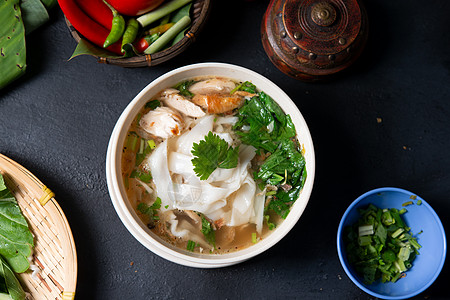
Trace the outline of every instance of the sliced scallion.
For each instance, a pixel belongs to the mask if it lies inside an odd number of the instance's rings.
[[[257,243],[257,234],[256,233],[252,233],[252,243]]]
[[[359,236],[365,236],[374,234],[374,232],[373,225],[362,225],[364,226],[359,226],[358,231]]]
[[[187,244],[187,248],[185,248],[189,251],[193,252],[195,248],[196,243],[194,241],[190,240],[188,240]]]

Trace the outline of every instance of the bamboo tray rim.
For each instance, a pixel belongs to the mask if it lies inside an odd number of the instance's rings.
[[[60,299],[69,300],[74,299],[77,280],[77,257],[75,244],[70,226],[64,213],[54,197],[54,193],[49,189],[35,176],[31,172],[15,161],[0,153],[0,172],[4,176],[6,184],[15,197],[25,217],[34,236],[35,246],[33,250],[33,258],[32,263],[41,269],[37,275],[38,280],[33,279],[30,270],[24,273],[16,274],[28,295],[27,299]]]

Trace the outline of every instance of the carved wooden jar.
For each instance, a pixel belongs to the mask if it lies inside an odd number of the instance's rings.
[[[366,43],[368,32],[367,13],[359,0],[271,0],[263,19],[261,30],[262,41],[265,51],[273,63],[283,72],[297,79],[307,81],[314,81],[327,78],[346,68],[354,62],[361,53]]]

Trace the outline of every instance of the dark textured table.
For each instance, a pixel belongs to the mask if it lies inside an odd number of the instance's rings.
[[[435,210],[449,233],[450,193],[450,45],[450,2],[446,0],[424,1],[388,0],[366,1],[370,25],[369,41],[363,55],[354,66],[333,81],[313,84],[296,81],[285,75],[273,66],[264,52],[260,39],[260,24],[268,1],[234,1],[216,0],[208,24],[196,42],[183,54],[167,63],[149,68],[129,69],[99,64],[91,57],[80,57],[67,61],[76,45],[65,24],[62,13],[56,8],[52,13],[52,21],[27,37],[28,67],[26,75],[0,92],[0,152],[24,165],[53,190],[70,223],[76,244],[78,257],[77,299],[217,298],[222,299],[296,298],[307,299],[365,299],[372,298],[357,288],[346,275],[339,262],[335,243],[338,224],[347,206],[362,193],[377,187],[392,186],[407,189],[423,197]],[[282,88],[295,102],[308,123],[315,146],[317,167],[314,189],[308,205],[298,224],[282,241],[261,255],[235,266],[219,269],[195,269],[177,265],[158,257],[137,242],[121,223],[109,198],[105,175],[105,160],[107,145],[113,126],[124,108],[139,91],[155,78],[177,67],[199,62],[224,62],[244,66],[266,76]],[[415,299],[449,299],[450,265],[448,260],[435,283]]]

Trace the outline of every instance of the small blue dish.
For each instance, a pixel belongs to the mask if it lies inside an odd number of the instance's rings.
[[[340,261],[346,273],[350,278],[360,289],[373,296],[385,299],[403,299],[412,297],[424,291],[435,281],[442,269],[445,261],[446,253],[446,236],[441,221],[429,204],[418,196],[408,191],[397,188],[388,187],[372,190],[362,195],[353,202],[345,212],[340,222],[337,235],[337,248]],[[358,208],[367,207],[370,203],[380,208],[392,208],[403,209],[402,204],[410,201],[414,204],[406,206],[407,212],[401,216],[411,229],[411,233],[415,235],[422,231],[417,240],[422,247],[419,251],[419,254],[414,261],[412,268],[406,271],[406,277],[401,278],[396,282],[382,283],[378,281],[370,285],[364,284],[363,279],[359,276],[348,262],[344,242],[342,236],[345,227],[353,225],[359,218]]]

